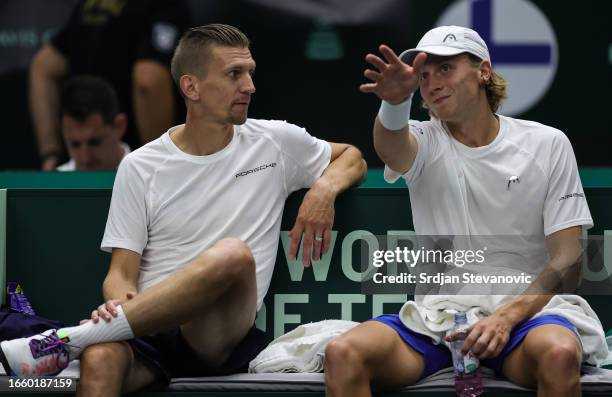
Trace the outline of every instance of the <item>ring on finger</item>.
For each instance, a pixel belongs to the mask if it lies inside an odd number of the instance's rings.
[[[316,241],[323,241],[323,237],[321,236],[315,236],[314,239]]]

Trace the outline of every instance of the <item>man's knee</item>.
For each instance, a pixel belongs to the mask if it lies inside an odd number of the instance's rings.
[[[224,282],[241,281],[245,280],[250,281],[255,281],[255,261],[251,251],[247,245],[239,239],[233,238],[226,238],[219,241],[210,248],[201,253],[196,260],[196,264],[198,264],[204,278],[208,280],[212,277]]]
[[[103,343],[89,346],[81,353],[80,360],[81,372],[85,374],[89,373],[98,376],[103,372],[111,372],[115,374],[120,373],[126,373],[130,365],[131,359],[131,354],[127,345],[120,343]]]
[[[359,378],[368,375],[364,356],[355,345],[351,343],[350,339],[341,336],[331,341],[327,346],[325,350],[325,369],[327,382],[335,382],[350,381],[354,378]]]
[[[227,238],[220,240],[215,244],[213,248],[219,250],[220,252],[227,261],[233,264],[244,265],[244,266],[254,268],[255,262],[254,258],[250,249],[242,240],[235,238]]]
[[[582,358],[582,349],[579,341],[574,333],[560,326],[548,325],[531,330],[523,343],[524,358],[534,363],[531,375],[538,385],[553,389],[572,389],[578,385],[580,378],[580,369]],[[527,369],[533,366],[528,364]]]
[[[579,375],[582,357],[580,347],[575,341],[569,340],[558,340],[552,342],[538,358],[538,377],[550,377],[562,381]]]

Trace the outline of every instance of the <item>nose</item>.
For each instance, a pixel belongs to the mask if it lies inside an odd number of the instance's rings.
[[[442,89],[441,79],[434,74],[436,73],[433,73],[429,75],[427,79],[422,80],[421,84],[421,88],[422,90],[430,95],[434,95],[435,94]]]
[[[79,169],[89,169],[93,165],[95,158],[92,148],[87,145],[83,145],[77,152],[77,157],[76,155],[75,161]]]
[[[256,89],[253,80],[252,76],[250,74],[246,74],[245,82],[241,88],[241,91],[244,93],[251,94],[255,93]]]

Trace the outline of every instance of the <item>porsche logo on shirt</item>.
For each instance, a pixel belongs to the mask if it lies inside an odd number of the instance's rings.
[[[249,170],[243,171],[240,172],[235,174],[235,178],[240,178],[238,177],[244,176],[257,172],[265,170],[272,167],[276,167],[277,164],[274,162],[271,163],[262,165]]]

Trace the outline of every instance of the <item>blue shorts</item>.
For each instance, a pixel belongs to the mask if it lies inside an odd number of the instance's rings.
[[[236,373],[245,373],[248,369],[249,362],[257,356],[266,346],[268,341],[264,332],[253,326],[238,345],[234,349],[230,356],[225,362],[212,366],[201,361],[184,338],[178,327],[152,335],[133,339],[128,341],[136,356],[143,360],[145,364],[154,369],[163,378],[154,384],[153,388],[167,384],[171,378],[186,377],[220,376]]]
[[[423,355],[424,363],[424,369],[421,379],[426,377],[444,368],[451,367],[452,361],[450,352],[444,343],[436,344],[428,337],[417,333],[407,328],[401,321],[398,315],[382,315],[371,319],[383,323],[389,326],[396,331],[403,340],[407,344],[415,350]],[[547,324],[557,324],[565,327],[577,334],[576,328],[567,320],[561,316],[553,315],[544,315],[539,317],[522,322],[512,329],[508,343],[497,357],[490,359],[485,359],[480,363],[484,366],[493,369],[498,376],[503,376],[502,370],[505,359],[522,341],[529,331],[539,326]]]

